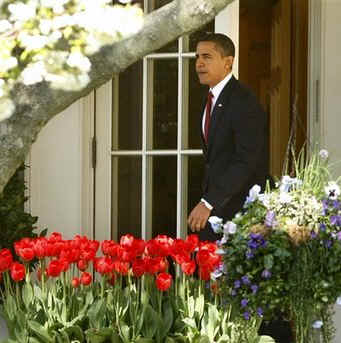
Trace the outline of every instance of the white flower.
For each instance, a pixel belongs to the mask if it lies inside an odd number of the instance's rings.
[[[49,34],[52,28],[52,20],[51,20],[44,19],[40,20],[39,28],[42,34],[46,35]]]
[[[30,85],[43,81],[44,78],[46,74],[46,70],[43,61],[38,61],[40,62],[33,63],[28,65],[22,72],[20,77],[22,82],[26,85]]]
[[[291,202],[292,201],[292,197],[287,193],[286,192],[282,192],[280,193],[279,202],[282,204],[287,204]]]
[[[16,58],[12,56],[5,58],[0,58],[0,72],[5,72],[17,66],[18,63]]]
[[[245,205],[252,203],[258,199],[259,194],[261,190],[261,188],[260,186],[256,184],[249,190],[249,194],[247,198],[246,199]]]
[[[321,158],[326,160],[329,156],[329,154],[327,150],[325,149],[321,149],[319,153],[319,155]]]
[[[131,2],[133,0],[119,0],[120,3],[127,4]]]
[[[0,20],[0,33],[10,30],[12,27],[12,26],[8,20],[2,19],[4,20]]]
[[[11,99],[4,97],[0,97],[0,122],[7,119],[8,118],[12,115],[15,109],[15,106]]]
[[[223,229],[224,235],[235,234],[237,229],[237,225],[231,221],[226,222],[223,226]]]
[[[270,206],[270,195],[268,194],[259,194],[259,199],[266,208],[269,208]]]
[[[66,91],[78,91],[86,87],[87,85],[90,81],[88,74],[77,74],[77,75],[69,73],[65,71],[63,71],[58,74],[48,73],[45,78],[45,80],[51,82],[51,88],[58,89],[62,89]]]
[[[57,30],[58,31],[54,31],[49,35],[47,36],[48,44],[53,44],[59,40],[62,37],[62,33],[61,32]]]
[[[283,192],[289,192],[292,188],[294,185],[298,185],[302,184],[302,181],[296,178],[291,178],[290,176],[286,175],[282,177],[280,184],[280,191]]]
[[[331,181],[327,183],[329,184],[325,187],[325,192],[328,197],[332,200],[336,200],[340,194],[340,188],[336,182],[332,181]]]
[[[218,255],[225,255],[226,254],[226,250],[220,248],[218,249],[214,252]]]
[[[88,58],[81,53],[79,52],[72,52],[69,56],[66,62],[70,67],[75,67],[82,71],[83,72],[89,72],[91,67],[91,64]]]
[[[315,329],[319,329],[323,326],[323,322],[320,320],[318,320],[316,321],[312,324],[313,329],[314,328]]]
[[[48,44],[48,39],[46,36],[40,35],[30,35],[24,32],[23,32],[19,34],[18,38],[21,42],[21,45],[29,51],[34,50],[42,49],[44,46]]]
[[[10,20],[15,21],[26,21],[35,17],[36,15],[36,8],[35,4],[28,2],[30,3],[25,4],[21,2],[15,2],[17,3],[10,4],[8,7],[9,12],[11,13]]]
[[[208,220],[211,225],[212,229],[215,233],[221,233],[222,231],[222,225],[223,221],[222,218],[220,218],[216,216],[210,216]]]

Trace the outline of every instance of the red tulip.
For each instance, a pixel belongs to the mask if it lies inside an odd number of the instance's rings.
[[[59,261],[60,260],[51,260],[49,264],[47,268],[46,267],[46,272],[48,276],[54,277],[58,277],[62,271],[62,267]]]
[[[2,249],[0,252],[0,272],[1,272],[5,271],[9,269],[13,261],[13,259],[11,251],[8,249]]]
[[[134,276],[138,278],[142,276],[145,272],[145,263],[143,259],[137,259],[133,262],[132,267],[132,269]]]
[[[201,280],[208,281],[210,280],[210,270],[209,270],[205,268],[199,268],[199,277]]]
[[[166,273],[159,273],[156,279],[156,285],[159,290],[163,291],[167,291],[171,286],[172,281],[172,277],[170,274]]]
[[[76,277],[74,277],[71,282],[73,288],[78,288],[80,284],[80,279]]]
[[[192,275],[195,271],[196,267],[196,263],[192,260],[191,261],[182,263],[181,266],[182,271],[187,275]]]
[[[81,275],[80,280],[81,284],[85,286],[90,285],[92,281],[92,277],[90,273],[86,272],[83,272]]]
[[[10,273],[13,280],[17,282],[23,280],[25,276],[25,269],[24,265],[17,262],[15,262],[11,265],[10,269]]]
[[[88,268],[88,262],[84,260],[80,259],[82,260],[80,260],[77,262],[77,266],[79,270],[84,271]]]
[[[95,261],[94,266],[96,271],[103,275],[104,274],[108,274],[112,272],[114,268],[113,260],[109,257],[105,256],[105,257],[96,258]]]
[[[199,238],[197,234],[191,234],[189,235],[188,235],[185,241],[189,254],[190,253],[194,252],[197,247],[198,247],[199,243]]]

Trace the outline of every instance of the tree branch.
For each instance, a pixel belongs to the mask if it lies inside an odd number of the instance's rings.
[[[111,79],[115,73],[122,71],[137,60],[149,53],[158,49],[182,35],[196,30],[210,21],[225,7],[234,0],[174,0],[174,1],[147,15],[142,28],[138,33],[129,38],[103,48],[96,54],[90,58],[92,65],[90,76],[91,81],[86,88],[78,92],[69,92],[51,89],[48,83],[42,82],[32,86],[16,85],[11,94],[12,99],[15,103],[16,109],[13,115],[7,120],[0,122],[0,193],[17,168],[24,160],[38,134],[48,121],[75,101]]]

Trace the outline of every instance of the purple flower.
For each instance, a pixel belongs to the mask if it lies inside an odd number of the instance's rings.
[[[317,237],[317,233],[315,231],[311,231],[310,235],[311,237],[311,239],[315,239]]]
[[[251,284],[252,293],[255,294],[257,293],[259,287],[258,286],[258,285],[253,284],[252,286]]]
[[[240,280],[236,280],[234,283],[234,288],[240,288],[241,287],[241,283]]]
[[[263,278],[267,279],[271,278],[271,274],[272,276],[271,272],[267,269],[264,269],[261,275]]]
[[[247,251],[246,254],[245,253],[247,259],[250,259],[254,257],[254,255],[251,251]]]
[[[256,241],[252,239],[248,241],[248,247],[251,249],[256,249],[258,248],[258,244],[257,241]]]
[[[265,225],[268,227],[272,227],[276,225],[277,224],[276,219],[276,215],[274,211],[268,211],[265,218]]]
[[[246,275],[241,278],[243,283],[243,284],[248,285],[251,283],[247,275]]]
[[[247,311],[243,313],[244,319],[246,320],[250,320],[250,313]]]
[[[334,200],[333,202],[333,206],[335,210],[339,210],[340,208],[340,202],[338,200]]]
[[[233,296],[233,297],[237,295],[237,292],[234,288],[231,292],[231,296]]]
[[[250,238],[254,240],[257,240],[263,237],[262,236],[261,234],[251,233],[250,236]]]
[[[337,234],[337,238],[340,242],[341,240],[341,232],[338,232]]]
[[[243,308],[247,306],[248,304],[248,299],[245,299],[245,298],[241,300],[241,305]]]
[[[320,231],[325,232],[326,230],[326,225],[323,223],[321,223],[320,226]]]
[[[325,240],[324,242],[325,246],[327,249],[331,248],[332,245],[332,241],[330,240]]]
[[[333,225],[337,226],[341,226],[341,216],[339,215],[334,215],[330,217],[330,223]]]
[[[263,315],[263,311],[261,307],[258,307],[256,311],[259,317],[262,317]]]

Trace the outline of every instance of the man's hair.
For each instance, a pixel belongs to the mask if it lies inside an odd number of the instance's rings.
[[[208,32],[199,37],[197,44],[201,42],[212,42],[216,45],[217,51],[218,49],[222,56],[230,56],[235,57],[235,48],[234,44],[231,39],[227,36],[223,34],[219,33],[214,33]]]

